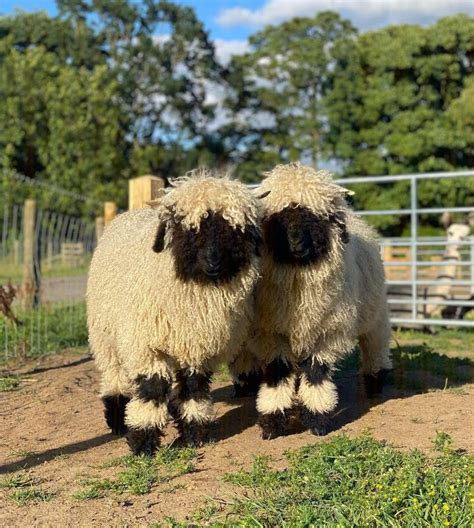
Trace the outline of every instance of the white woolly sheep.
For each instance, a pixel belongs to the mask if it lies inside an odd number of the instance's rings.
[[[87,289],[89,339],[97,365],[102,375],[101,391],[107,422],[115,434],[127,433],[127,440],[133,452],[151,455],[159,444],[160,433],[169,417],[169,409],[174,407],[179,430],[186,441],[197,444],[203,441],[213,413],[209,387],[211,375],[219,362],[229,360],[238,351],[246,337],[253,315],[253,292],[259,273],[258,249],[260,237],[256,200],[243,184],[224,178],[216,178],[202,171],[175,181],[172,188],[159,202],[156,209],[135,210],[119,216],[106,229],[99,243],[91,263]]]
[[[316,434],[325,434],[330,423],[329,418],[338,401],[337,390],[332,378],[336,363],[353,349],[358,339],[362,353],[362,367],[369,395],[380,390],[383,373],[391,367],[389,343],[391,336],[383,269],[375,232],[363,221],[356,217],[347,205],[345,198],[350,192],[334,183],[329,173],[294,164],[275,167],[261,183],[258,193],[271,192],[262,202],[263,207],[262,230],[264,242],[262,257],[262,277],[257,286],[254,336],[248,343],[247,353],[240,355],[232,365],[234,374],[250,374],[253,360],[263,365],[263,380],[258,392],[257,405],[263,438],[270,438],[286,433],[288,412],[296,402],[300,406],[302,423]]]

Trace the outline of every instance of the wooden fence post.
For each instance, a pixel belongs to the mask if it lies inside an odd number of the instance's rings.
[[[117,213],[117,206],[115,202],[114,202],[108,201],[110,202],[105,202],[104,207],[104,225],[106,226],[111,223],[114,218],[116,217]]]
[[[129,180],[129,210],[137,209],[145,207],[149,201],[158,198],[164,187],[164,180],[159,177],[150,175],[146,175]]]
[[[30,309],[39,305],[40,279],[40,260],[36,254],[38,245],[35,239],[36,229],[35,230],[36,216],[36,201],[31,199],[27,199],[24,204],[23,241],[23,270],[22,293],[22,307],[25,309]]]
[[[96,241],[97,243],[100,239],[103,233],[104,229],[104,218],[102,217],[96,217],[95,222],[95,227]]]

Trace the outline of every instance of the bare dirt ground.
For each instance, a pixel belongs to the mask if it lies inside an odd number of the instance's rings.
[[[259,437],[253,398],[232,399],[232,390],[227,380],[220,378],[213,385],[217,419],[214,434],[217,441],[200,449],[194,472],[177,477],[173,481],[155,485],[149,494],[140,496],[111,494],[95,500],[79,500],[73,496],[81,487],[81,479],[92,476],[107,477],[117,472],[117,468],[104,469],[103,464],[112,458],[129,453],[124,439],[113,438],[106,429],[98,396],[98,376],[93,363],[85,353],[81,355],[69,353],[47,358],[16,370],[25,380],[17,391],[0,393],[0,478],[20,472],[29,475],[44,489],[54,493],[52,500],[19,506],[8,498],[8,490],[0,488],[0,526],[109,527],[148,526],[169,516],[183,520],[205,504],[209,498],[224,502],[235,496],[236,490],[222,480],[223,475],[250,464],[255,454],[270,454],[277,465],[285,463],[284,451],[321,441],[307,432],[300,432],[265,442]],[[369,429],[375,438],[387,441],[403,449],[416,448],[429,451],[437,431],[449,432],[457,447],[474,453],[474,383],[458,384],[457,388],[446,388],[446,378],[422,371],[410,373],[418,379],[418,390],[388,387],[380,399],[371,404],[366,400],[356,371],[343,372],[338,382],[341,392],[341,401],[336,419],[336,434],[343,432],[353,437]],[[163,442],[172,443],[176,434],[171,425]]]

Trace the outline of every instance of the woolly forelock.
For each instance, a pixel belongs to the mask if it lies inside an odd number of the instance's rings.
[[[334,183],[331,173],[327,171],[318,171],[310,167],[305,166],[299,163],[277,165],[271,172],[265,173],[265,177],[258,189],[259,195],[269,191],[269,195],[262,200],[266,216],[279,212],[295,203],[308,209],[315,214],[327,216],[336,211],[347,208],[345,197],[354,193]]]
[[[218,177],[205,168],[190,172],[185,176],[173,180],[172,186],[158,204],[157,210],[161,220],[167,222],[173,220],[178,221],[187,228],[194,228],[199,230],[200,221],[208,216],[208,212],[219,213],[233,227],[243,230],[246,224],[256,224],[259,215],[256,201],[247,187],[239,181],[233,180],[226,176]]]

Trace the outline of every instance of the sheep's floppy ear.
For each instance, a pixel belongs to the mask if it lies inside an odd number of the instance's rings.
[[[261,247],[263,242],[262,237],[259,231],[256,227],[255,225],[250,225],[246,230],[249,238],[253,244],[254,254],[258,257],[262,256],[261,255]]]
[[[154,243],[152,248],[154,252],[159,253],[164,250],[164,240],[166,229],[166,224],[165,222],[161,222],[158,228]]]
[[[332,215],[331,219],[334,223],[339,231],[341,240],[346,245],[349,241],[349,235],[346,224],[346,214],[342,211],[337,211]]]

